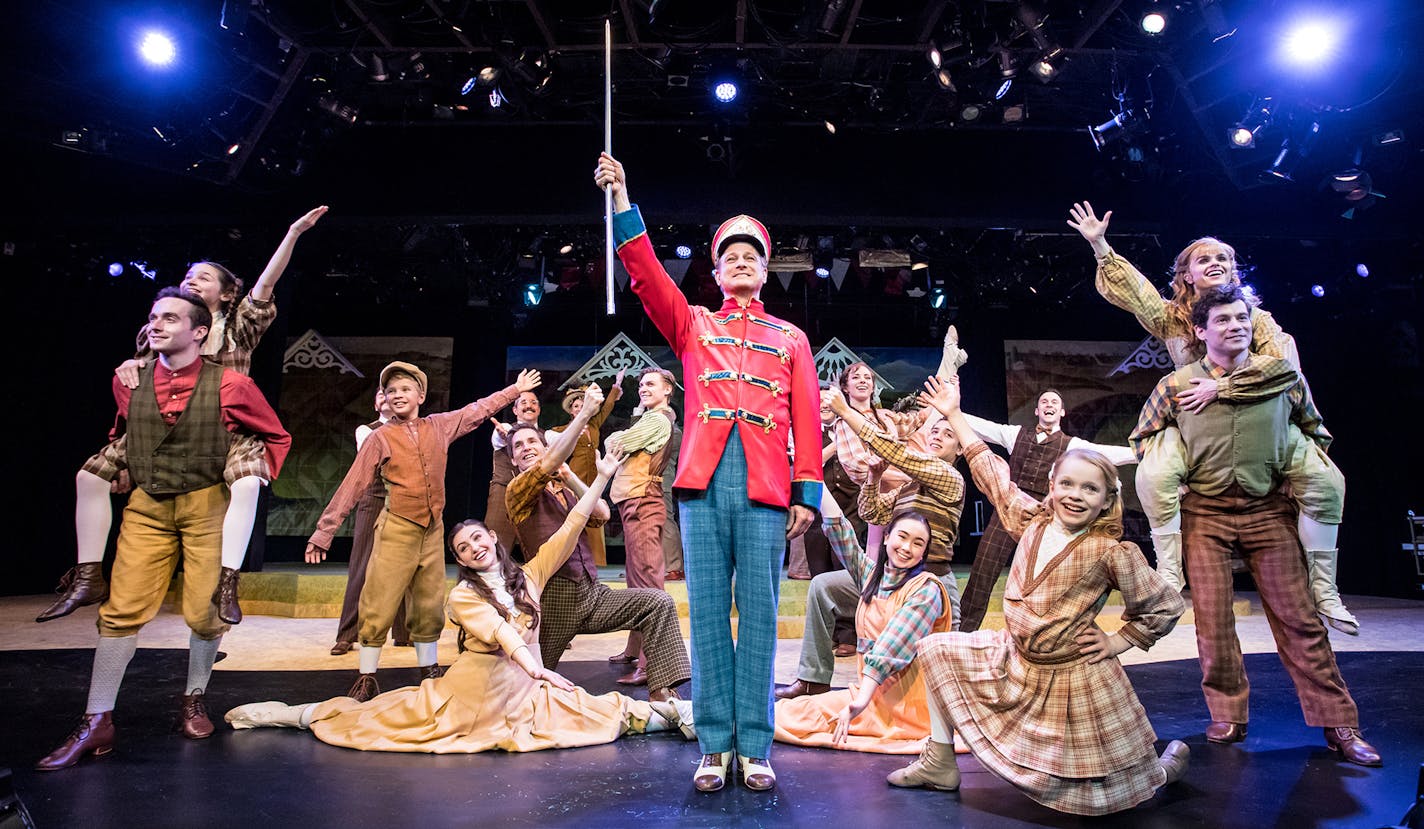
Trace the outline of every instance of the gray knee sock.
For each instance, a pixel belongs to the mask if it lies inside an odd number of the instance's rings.
[[[221,640],[221,636],[209,640],[201,639],[194,633],[190,634],[188,675],[185,693],[190,695],[199,692],[204,692],[209,682]]]
[[[127,667],[136,650],[137,636],[132,635],[124,637],[100,637],[95,649],[86,713],[92,714],[112,711]]]

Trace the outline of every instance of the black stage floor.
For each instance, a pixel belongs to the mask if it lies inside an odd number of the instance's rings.
[[[112,756],[57,773],[34,773],[30,765],[63,738],[84,706],[90,650],[0,652],[0,768],[11,768],[16,791],[39,827],[222,827],[581,826],[744,826],[1187,827],[1383,827],[1396,825],[1413,799],[1424,749],[1424,653],[1344,653],[1337,655],[1361,709],[1365,734],[1386,756],[1384,769],[1365,769],[1338,762],[1324,747],[1319,730],[1305,726],[1291,685],[1274,654],[1248,655],[1254,703],[1249,739],[1236,747],[1214,746],[1201,737],[1206,718],[1195,660],[1131,666],[1127,669],[1161,739],[1183,738],[1193,750],[1186,779],[1130,812],[1091,821],[1051,812],[1026,798],[963,756],[963,788],[954,794],[892,789],[883,778],[909,758],[777,746],[773,754],[780,783],[771,795],[755,795],[739,786],[706,796],[689,786],[698,749],[670,735],[636,736],[606,746],[518,755],[499,753],[452,756],[369,753],[329,747],[304,732],[281,729],[234,732],[221,724],[213,739],[193,743],[172,732],[175,690],[187,672],[185,651],[139,650],[130,669],[116,713],[121,742]],[[228,706],[258,700],[311,701],[342,693],[351,678],[346,672],[218,672],[210,693],[216,721]],[[561,665],[566,675],[595,692],[611,691],[617,668],[589,661]],[[382,671],[383,688],[416,680],[415,670]]]

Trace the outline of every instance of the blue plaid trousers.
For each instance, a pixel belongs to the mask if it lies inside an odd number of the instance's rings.
[[[786,544],[787,510],[751,502],[747,494],[747,461],[735,427],[705,491],[678,493],[692,644],[692,701],[700,750],[707,755],[732,750],[747,757],[768,758],[773,735],[774,672],[780,580]],[[738,635],[734,645],[730,619],[733,597],[738,613]]]

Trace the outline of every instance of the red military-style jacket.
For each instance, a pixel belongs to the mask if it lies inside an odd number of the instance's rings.
[[[690,304],[657,259],[637,207],[614,215],[614,233],[620,259],[631,276],[631,287],[682,363],[685,392],[685,424],[675,489],[706,490],[734,424],[738,429],[748,465],[747,497],[756,502],[784,508],[796,503],[818,511],[823,477],[817,373],[807,338],[798,327],[768,315],[759,299],[742,308],[731,297],[716,311]]]

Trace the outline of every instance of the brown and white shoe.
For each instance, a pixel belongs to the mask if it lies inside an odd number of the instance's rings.
[[[346,696],[363,703],[380,694],[380,689],[374,673],[360,673],[356,681],[347,692]]]
[[[696,789],[701,792],[707,793],[719,791],[725,786],[726,780],[731,768],[733,752],[729,751],[713,754],[704,754],[694,775],[693,782]]]
[[[775,787],[776,775],[769,762],[769,758],[754,758],[738,755],[738,761],[744,785],[750,790],[760,792],[768,791]]]
[[[116,742],[116,733],[111,712],[85,714],[77,726],[58,747],[36,763],[34,768],[39,771],[53,771],[71,767],[87,756],[102,758],[112,752]]]
[[[200,690],[192,694],[181,695],[180,703],[179,726],[184,736],[190,739],[204,739],[210,737],[214,731],[214,727],[208,715],[204,697],[204,692]]]
[[[791,699],[802,696],[823,694],[829,692],[830,688],[829,684],[806,681],[798,678],[795,682],[785,686],[778,686],[774,691],[774,698],[779,699]]]

